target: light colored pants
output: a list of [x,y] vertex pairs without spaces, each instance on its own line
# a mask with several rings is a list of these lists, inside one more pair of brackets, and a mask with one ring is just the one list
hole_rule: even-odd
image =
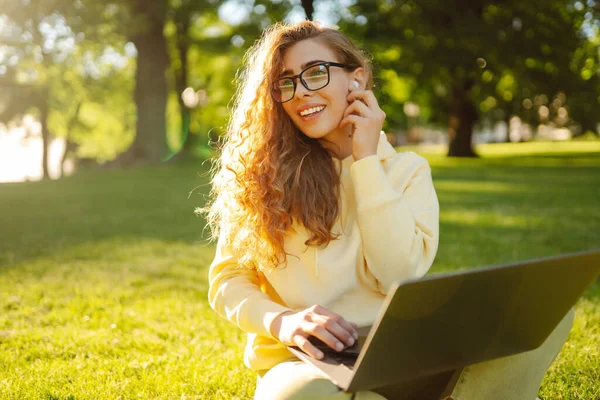
[[[445,388],[440,388],[438,398],[446,400],[534,400],[546,372],[560,351],[567,338],[574,320],[574,312],[572,308],[542,345],[534,350],[493,360],[471,365],[456,371]],[[254,400],[298,400],[302,399],[317,400],[325,399],[332,400],[351,399],[353,394],[342,391],[315,367],[300,361],[283,362],[259,376]],[[384,397],[374,392],[365,391],[355,393],[354,400],[384,400]],[[402,400],[401,395],[389,398]]]

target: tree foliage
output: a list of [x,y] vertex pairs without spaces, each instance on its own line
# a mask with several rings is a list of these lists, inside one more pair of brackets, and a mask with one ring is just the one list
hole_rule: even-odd
[[[539,4],[514,0],[341,1],[241,0],[160,0],[153,2],[134,0],[99,2],[91,0],[0,0],[0,121],[7,122],[30,112],[40,117],[46,144],[52,136],[66,138],[69,154],[106,161],[120,155],[120,163],[159,162],[175,152],[187,152],[203,146],[223,132],[229,116],[229,106],[235,90],[235,74],[242,65],[244,52],[260,35],[264,28],[293,14],[319,18],[326,9],[330,22],[335,22],[375,59],[377,91],[387,115],[387,128],[393,130],[409,125],[403,106],[411,102],[419,105],[421,122],[447,127],[451,140],[449,155],[466,156],[475,155],[470,142],[476,122],[506,120],[514,114],[530,124],[549,123],[586,131],[596,131],[600,116],[597,112],[600,102],[599,1],[555,0]],[[205,101],[190,105],[181,98],[185,89],[205,94]]]
[[[78,6],[62,1],[31,1],[12,1],[2,7],[0,35],[2,45],[0,49],[0,122],[8,123],[30,113],[36,114],[42,127],[43,153],[42,163],[44,176],[48,177],[47,152],[48,146],[53,137],[63,137],[67,144],[67,154],[76,157],[112,158],[129,144],[127,138],[132,132],[131,119],[132,111],[126,90],[131,86],[130,60],[115,49],[123,44],[117,35],[106,34],[101,43],[93,40],[95,31],[90,26],[103,31],[102,17],[96,17],[97,25],[92,24],[92,14],[76,13]],[[92,143],[95,151],[85,153]]]
[[[367,22],[359,25],[356,20],[342,21],[341,25],[373,51],[377,63],[386,71],[383,75],[388,84],[396,74],[403,78],[410,90],[410,99],[419,102],[423,108],[428,109],[430,120],[435,123],[446,125],[451,137],[449,155],[465,156],[474,155],[471,145],[471,137],[474,123],[481,118],[498,119],[513,114],[527,118],[528,111],[522,102],[544,94],[549,99],[561,93],[568,99],[576,98],[587,85],[581,77],[582,67],[576,60],[583,58],[578,52],[582,52],[590,56],[590,39],[581,31],[585,21],[590,19],[592,2],[575,4],[569,1],[552,1],[541,4],[514,0],[493,1],[487,0],[469,0],[387,1],[375,2],[358,0],[352,8],[353,14],[365,17]],[[581,122],[593,115],[578,110]],[[594,81],[599,76],[595,70]]]

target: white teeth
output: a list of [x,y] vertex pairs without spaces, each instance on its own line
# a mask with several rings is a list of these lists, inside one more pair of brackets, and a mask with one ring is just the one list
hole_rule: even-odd
[[324,109],[326,107],[324,106],[317,106],[319,107],[315,107],[308,109],[304,110],[301,112],[300,113],[301,116],[306,116],[320,111]]

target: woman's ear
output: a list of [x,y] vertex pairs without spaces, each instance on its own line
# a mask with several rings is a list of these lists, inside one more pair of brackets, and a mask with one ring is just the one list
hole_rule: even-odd
[[366,83],[366,74],[364,68],[360,67],[359,67],[352,72],[352,76],[351,77],[352,81],[351,84],[355,86],[354,81],[358,82],[358,88],[363,89],[365,89]]

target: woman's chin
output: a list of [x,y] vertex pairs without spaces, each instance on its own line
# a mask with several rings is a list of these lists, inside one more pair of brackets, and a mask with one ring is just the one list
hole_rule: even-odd
[[328,127],[311,127],[311,129],[300,129],[306,136],[311,138],[314,139],[321,139],[325,138],[330,135],[333,129],[331,129]]
[[326,134],[317,132],[304,132],[305,135],[310,138],[318,140],[319,139],[321,139],[326,136]]

